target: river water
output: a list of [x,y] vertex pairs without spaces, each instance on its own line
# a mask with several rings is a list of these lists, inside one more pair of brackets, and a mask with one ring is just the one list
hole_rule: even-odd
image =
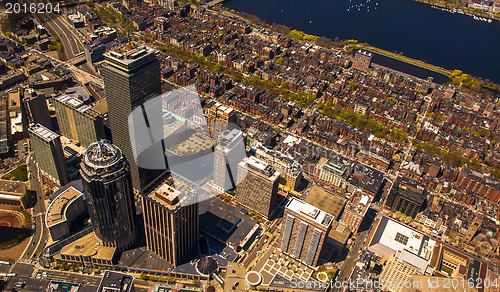
[[[466,73],[500,83],[500,22],[489,23],[475,20],[470,16],[433,9],[429,5],[406,0],[227,0],[222,4],[227,8],[246,12],[257,16],[268,23],[279,23],[311,34],[330,38],[355,39],[392,52],[402,52],[406,56],[417,59],[451,70],[459,69]],[[399,62],[384,63],[385,58],[375,58],[373,62],[396,69],[401,69]],[[415,75],[423,78],[429,75],[441,80],[439,76],[424,71]],[[409,70],[400,70],[411,74],[415,69],[410,65]]]

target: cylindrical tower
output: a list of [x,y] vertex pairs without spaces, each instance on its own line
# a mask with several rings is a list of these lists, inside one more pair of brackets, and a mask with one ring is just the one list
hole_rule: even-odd
[[121,150],[106,140],[101,141],[90,144],[83,158],[80,171],[87,203],[92,224],[98,238],[102,240],[104,245],[116,247],[120,251],[130,248],[135,243],[137,235],[136,228],[135,206],[133,196],[133,191],[130,170],[128,162],[122,154]]

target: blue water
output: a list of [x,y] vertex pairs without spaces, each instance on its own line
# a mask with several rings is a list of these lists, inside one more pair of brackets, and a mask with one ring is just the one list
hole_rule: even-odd
[[500,83],[500,22],[489,23],[475,20],[469,16],[442,11],[432,8],[428,5],[407,0],[320,0],[228,0],[222,4],[227,8],[249,13],[257,16],[268,23],[279,23],[314,35],[325,36],[329,38],[354,39],[391,51],[403,52],[405,56],[427,61],[427,62],[450,70],[459,69],[469,74]]

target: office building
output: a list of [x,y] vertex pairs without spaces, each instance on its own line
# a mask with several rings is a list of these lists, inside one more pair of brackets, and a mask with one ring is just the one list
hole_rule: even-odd
[[84,44],[85,56],[88,64],[94,64],[98,62],[100,62],[104,60],[104,54],[106,50],[106,46],[100,41],[102,40],[97,40],[90,43]]
[[136,217],[132,186],[129,166],[120,149],[104,140],[90,144],[84,155],[81,165],[80,173],[82,178],[82,182],[92,225],[98,238],[102,241],[105,246],[114,247],[120,252],[132,246],[136,240]]
[[214,184],[214,188],[218,191],[222,193],[228,190],[235,188],[239,163],[245,158],[245,147],[241,131],[234,129],[232,130],[226,130],[220,135],[215,148],[214,159],[214,172],[213,176]]
[[30,142],[35,155],[36,160],[41,173],[44,176],[54,183],[61,186],[68,183],[68,175],[65,160],[61,143],[60,136],[40,124],[36,124],[29,128]]
[[393,211],[398,211],[404,214],[415,218],[415,217],[423,205],[427,197],[427,193],[425,187],[410,179],[406,177],[400,176],[396,181],[393,186],[386,200],[385,205]]
[[135,292],[134,281],[134,277],[131,275],[114,271],[106,270],[103,275],[100,282],[97,292]]
[[352,230],[356,234],[370,206],[371,198],[367,195],[360,193],[356,193],[351,196],[346,206],[341,219],[340,222]]
[[[400,292],[419,291],[418,288],[422,288],[423,285],[417,286],[413,286],[419,284],[419,282],[413,282],[411,278],[415,275],[424,275],[428,265],[428,261],[410,252],[403,250],[395,253],[390,257],[379,278],[385,283],[395,283],[392,285],[387,285],[383,291]],[[396,283],[404,283],[403,285],[399,285]],[[424,285],[428,284],[427,282],[423,282]]]
[[347,186],[347,180],[348,166],[343,163],[339,161],[335,161],[322,157],[319,161],[316,166],[316,174],[319,180],[337,189],[345,189]]
[[15,206],[21,206],[22,208],[29,209],[33,203],[32,199],[35,194],[27,189],[27,183],[16,181],[4,180],[0,179],[0,204]]
[[214,140],[216,140],[219,135],[223,132],[231,128],[231,124],[236,125],[236,121],[237,119],[236,115],[236,111],[232,108],[224,106],[219,103],[216,103],[211,107],[206,114],[207,118],[208,126]]
[[238,169],[237,184],[235,194],[236,201],[245,207],[256,212],[267,219],[269,219],[275,208],[280,173],[276,171],[268,164],[254,157],[245,157],[238,165]]
[[34,90],[28,88],[25,92],[23,89],[18,89],[20,90],[21,106],[22,115],[23,127],[26,131],[31,124],[38,124],[42,125],[47,128],[52,129],[52,124],[50,116],[48,109],[45,95],[41,94],[37,94]]
[[329,233],[334,216],[323,211],[309,204],[294,198],[286,205],[279,242],[281,250],[295,258],[300,260],[308,265],[313,266],[317,264],[321,251]]
[[165,183],[146,195],[142,196],[143,214],[146,237],[147,248],[155,253],[175,266],[196,246],[199,236],[198,203],[185,205],[180,201],[188,198],[181,197],[181,193],[177,190]]
[[255,156],[259,159],[266,162],[273,167],[276,171],[280,172],[280,184],[295,190],[299,185],[301,181],[302,177],[302,169],[300,165],[295,161],[293,157],[274,150],[269,150],[259,143],[255,148],[256,148]]
[[430,237],[404,224],[385,216],[383,216],[380,220],[376,220],[372,230],[375,230],[373,236],[369,239],[368,250],[379,255],[380,257],[388,258],[397,252],[405,250],[426,259],[430,259],[434,249],[436,241]]
[[141,172],[134,159],[130,138],[128,118],[132,111],[136,108],[140,106],[146,101],[162,93],[161,92],[160,64],[155,54],[155,50],[143,46],[133,47],[133,43],[129,43],[123,47],[116,50],[108,52],[103,55],[105,59],[101,71],[103,76],[108,107],[108,112],[113,143],[118,147],[129,162],[133,186],[137,190],[141,190],[141,186],[145,186],[156,177],[156,172],[150,173],[146,170],[141,169]]
[[57,241],[70,235],[71,226],[80,218],[87,213],[87,207],[82,193],[73,187],[69,187],[53,200],[49,206],[45,214],[45,224],[50,234],[53,241]]
[[373,53],[371,52],[366,51],[362,50],[358,50],[356,53],[354,58],[352,67],[355,69],[366,72],[368,71],[372,61],[373,55]]
[[82,146],[86,148],[92,143],[104,139],[104,131],[103,116],[99,113],[92,109],[89,105],[85,105],[82,101],[75,97],[68,96],[63,94],[53,98],[53,102],[55,109],[60,131],[62,135],[80,142]]

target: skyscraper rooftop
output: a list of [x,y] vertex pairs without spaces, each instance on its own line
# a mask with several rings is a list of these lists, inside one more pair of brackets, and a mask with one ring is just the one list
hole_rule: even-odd
[[103,168],[108,167],[120,160],[121,156],[121,152],[116,147],[105,140],[101,140],[101,141],[93,143],[89,146],[86,152],[84,158],[86,164],[94,168]]
[[35,134],[39,137],[47,142],[51,142],[51,141],[60,137],[59,135],[43,126],[38,124],[36,124],[30,128],[30,131]]
[[104,54],[106,60],[113,62],[115,64],[125,65],[128,69],[132,69],[141,64],[140,60],[145,60],[155,57],[156,50],[155,50],[144,45],[137,45],[133,43],[128,43],[128,44],[111,51]]

